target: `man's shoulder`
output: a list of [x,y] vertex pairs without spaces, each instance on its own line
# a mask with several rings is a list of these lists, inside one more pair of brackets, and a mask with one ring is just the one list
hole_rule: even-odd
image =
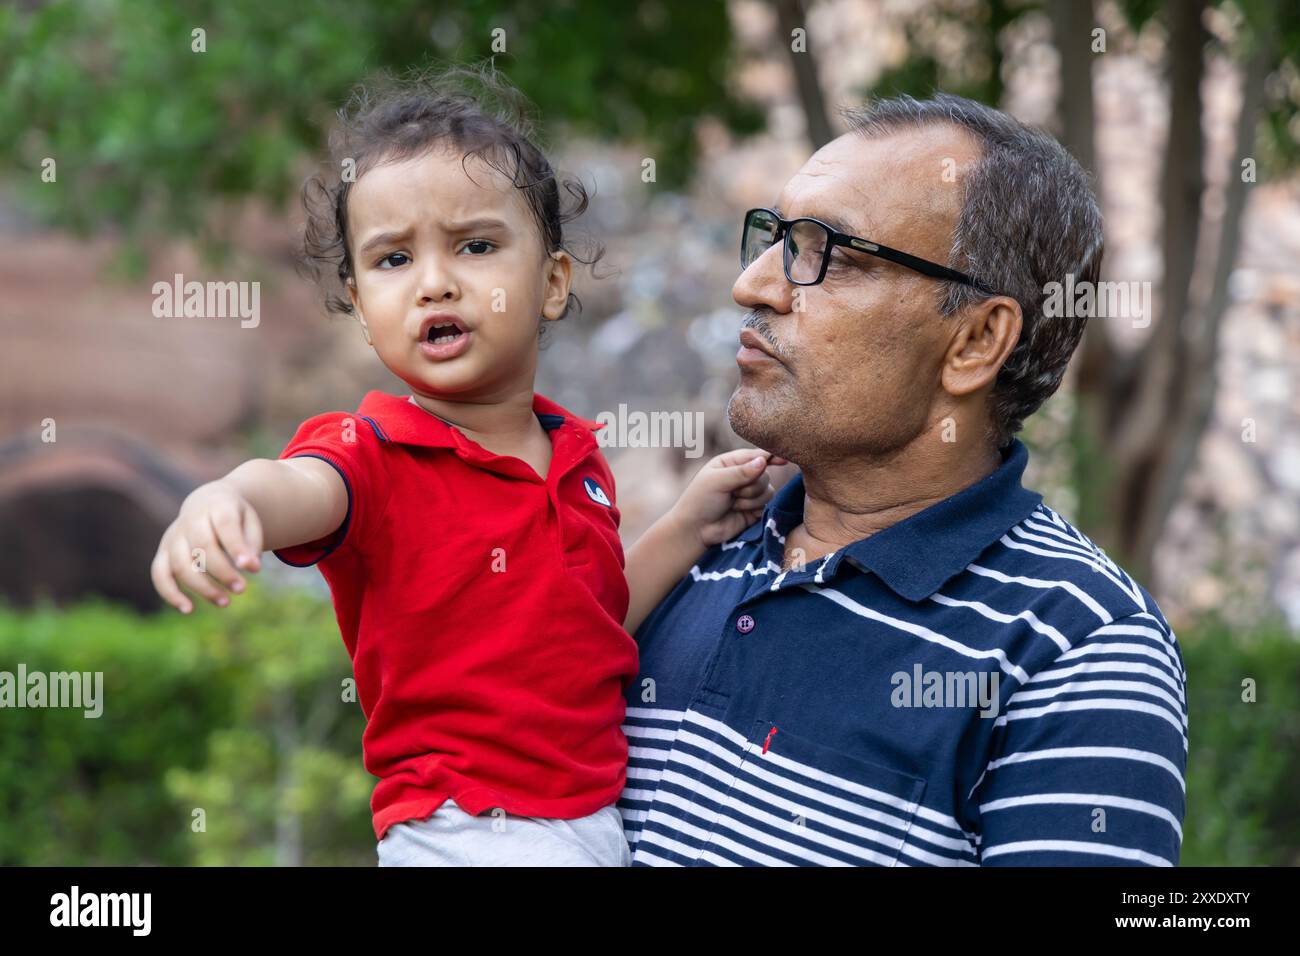
[[969,587],[1001,592],[999,604],[1020,602],[1062,641],[1071,648],[1097,633],[1123,634],[1126,629],[1145,629],[1171,645],[1177,646],[1173,631],[1153,596],[1099,545],[1045,503],[1040,503],[1033,512],[1016,524],[967,567],[962,577]]
[[[1176,643],[1173,632],[1153,596],[1099,545],[1045,503],[1040,503],[1031,513],[1011,527],[954,578],[949,580],[926,604],[952,601],[983,604],[994,615],[1029,617],[1063,649],[1074,646],[1102,628],[1146,627],[1170,644]],[[725,582],[740,584],[756,576],[779,577],[782,568],[767,557],[763,544],[764,535],[770,516],[764,516],[727,542],[712,547],[697,560],[682,583],[686,587],[714,587]]]

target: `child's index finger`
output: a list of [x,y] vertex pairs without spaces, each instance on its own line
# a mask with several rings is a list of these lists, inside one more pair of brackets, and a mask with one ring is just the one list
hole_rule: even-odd
[[756,448],[738,448],[720,454],[712,461],[717,467],[733,467],[746,464],[756,457],[768,458],[769,452]]
[[243,512],[243,523],[245,550],[241,551],[236,557],[237,566],[250,571],[257,571],[260,567],[260,556],[263,549],[263,532],[260,520],[252,508],[248,507]]
[[787,460],[771,452],[761,449],[754,450],[768,457],[767,465],[772,466],[777,466],[789,464],[791,463]]
[[218,543],[230,557],[231,563],[240,568],[240,556],[247,552],[248,546],[246,542],[244,528],[238,513],[234,511],[222,511],[212,516],[211,524]]

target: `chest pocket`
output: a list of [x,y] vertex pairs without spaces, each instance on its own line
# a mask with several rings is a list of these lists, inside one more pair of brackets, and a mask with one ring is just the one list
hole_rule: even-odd
[[846,754],[779,728],[773,734],[771,722],[759,719],[752,724],[737,772],[719,807],[717,819],[702,854],[750,865],[896,866],[926,787],[926,780]]

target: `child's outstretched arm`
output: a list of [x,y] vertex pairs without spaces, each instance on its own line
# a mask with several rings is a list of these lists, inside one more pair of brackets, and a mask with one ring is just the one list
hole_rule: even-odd
[[[238,594],[246,585],[237,568],[252,572],[259,570],[262,550],[274,550],[317,540],[339,529],[347,513],[348,499],[345,482],[331,465],[319,458],[301,457],[278,460],[256,459],[243,463],[223,478],[198,487],[183,502],[178,516],[164,533],[151,566],[152,582],[162,598],[186,614],[193,606],[179,584],[223,607],[230,601],[218,583]],[[202,549],[206,572],[195,568],[194,549]]]
[[714,457],[700,469],[672,508],[656,522],[627,550],[625,568],[630,593],[629,608],[623,627],[633,634],[650,611],[661,601],[707,548],[731,539],[759,518],[773,491],[766,467],[785,462],[763,450],[737,449]]

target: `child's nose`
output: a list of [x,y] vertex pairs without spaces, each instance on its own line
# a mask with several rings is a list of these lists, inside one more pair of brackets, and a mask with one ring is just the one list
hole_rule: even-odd
[[421,301],[443,301],[458,298],[460,291],[454,268],[444,257],[435,255],[426,255],[421,263],[418,294]]

